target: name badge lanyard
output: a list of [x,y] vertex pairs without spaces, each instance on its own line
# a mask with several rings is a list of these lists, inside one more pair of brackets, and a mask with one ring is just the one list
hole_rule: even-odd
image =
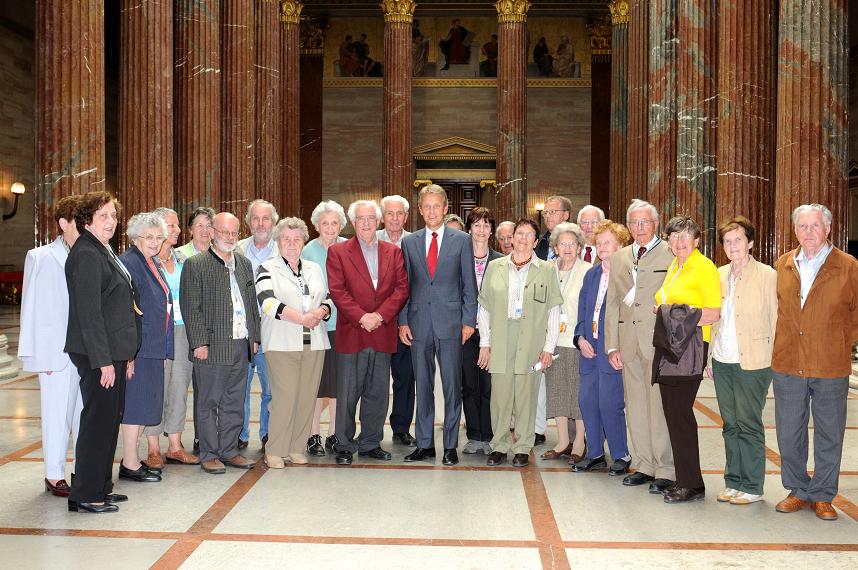
[[599,339],[598,326],[601,309],[607,292],[609,279],[609,273],[604,271],[601,277],[593,315],[592,325],[593,339]]
[[514,313],[514,318],[517,319],[521,318],[523,311],[523,298],[527,274],[529,267],[526,269],[518,270],[516,276],[518,281],[518,285]]
[[[639,259],[633,247],[631,252],[632,258],[632,273],[634,285],[636,286],[637,274]],[[647,255],[658,246],[658,244],[662,241],[659,237],[652,247],[646,249],[644,253],[641,258]]]
[[[287,262],[286,264],[295,278],[297,282],[296,284],[299,292],[302,296],[302,313],[305,313],[310,310],[311,298],[307,284],[303,278],[301,261],[299,261],[298,271],[297,274]],[[307,334],[311,330],[304,326],[304,333]]]

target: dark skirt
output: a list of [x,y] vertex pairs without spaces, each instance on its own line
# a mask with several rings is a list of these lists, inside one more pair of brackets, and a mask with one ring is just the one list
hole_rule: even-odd
[[335,345],[335,330],[330,330],[328,334],[331,348],[325,351],[321,379],[317,395],[317,398],[336,398],[337,380]]
[[161,424],[163,411],[164,389],[164,359],[151,359],[138,357],[135,361],[134,375],[127,380],[125,399],[125,409],[122,423],[128,425],[138,425],[149,426]]

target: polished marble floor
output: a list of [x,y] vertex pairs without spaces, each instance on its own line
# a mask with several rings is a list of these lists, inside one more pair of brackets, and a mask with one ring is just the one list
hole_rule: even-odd
[[[196,467],[168,465],[161,484],[138,484],[118,480],[116,490],[131,497],[118,514],[97,516],[67,512],[65,501],[43,492],[38,381],[33,375],[23,374],[0,383],[0,488],[0,546],[4,568],[339,568],[397,569],[680,568],[857,568],[858,556],[858,393],[850,393],[848,423],[837,507],[840,517],[834,522],[819,521],[809,510],[785,516],[774,511],[774,504],[783,497],[771,398],[764,413],[768,452],[765,502],[742,507],[718,504],[714,496],[723,486],[723,451],[717,402],[711,380],[704,381],[696,405],[704,476],[709,494],[704,502],[669,506],[643,489],[625,487],[605,473],[571,474],[563,463],[534,459],[526,469],[485,467],[485,456],[462,456],[459,466],[403,463],[407,449],[391,444],[389,425],[383,445],[393,453],[393,461],[381,464],[357,458],[352,468],[336,467],[330,458],[315,459],[307,466],[268,471],[261,463],[251,471],[229,470],[222,476],[205,475]],[[9,338],[11,355],[17,347],[17,315],[0,308],[0,328]],[[260,458],[259,441],[254,434],[247,456]],[[252,417],[258,418],[258,397],[253,398]],[[549,426],[548,445],[553,445],[554,427]],[[190,447],[190,431],[184,441]]]

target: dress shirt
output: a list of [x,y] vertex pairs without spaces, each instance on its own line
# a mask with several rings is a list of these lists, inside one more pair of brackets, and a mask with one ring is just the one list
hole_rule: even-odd
[[378,279],[378,238],[374,239],[370,244],[366,244],[362,239],[358,238],[357,240],[360,245],[362,253],[374,287],[377,287]]
[[273,240],[271,240],[262,248],[256,248],[255,241],[251,240],[247,245],[246,256],[250,261],[252,265],[254,274],[255,275],[260,265],[269,259],[275,244]]
[[248,333],[244,303],[235,275],[235,254],[231,255],[228,262],[216,251],[212,248],[212,252],[222,260],[229,273],[233,311],[233,332],[232,339],[248,339]]
[[427,226],[425,229],[425,249],[427,256],[429,252],[432,240],[432,232],[435,231],[437,234],[437,242],[439,257],[440,257],[441,246],[444,234],[445,227],[446,226],[442,224],[439,228],[435,230],[430,230]]
[[740,356],[735,316],[735,294],[736,280],[734,275],[731,270],[728,281],[729,287],[728,293],[724,296],[724,300],[722,306],[717,338],[713,348],[712,357],[720,362],[725,363],[740,364]]
[[801,248],[799,252],[794,258],[796,266],[799,272],[801,285],[800,286],[801,307],[803,308],[807,297],[818,273],[827,258],[833,247],[832,243],[826,243],[826,246],[821,249],[814,258],[810,259],[807,258],[803,248]]
[[377,230],[376,235],[378,240],[387,242],[397,246],[401,249],[401,245],[402,239],[411,233],[403,229],[400,235],[399,240],[395,241],[392,240],[386,230],[387,229],[380,229],[382,230]]

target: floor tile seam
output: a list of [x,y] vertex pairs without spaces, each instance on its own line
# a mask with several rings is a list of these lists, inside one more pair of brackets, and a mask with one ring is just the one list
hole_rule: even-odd
[[105,529],[78,529],[56,528],[14,527],[0,527],[0,536],[40,536],[104,538],[127,539],[168,540],[181,540],[187,537],[187,532],[177,531],[115,530]]
[[41,438],[15,451],[4,456],[0,457],[0,465],[22,458],[30,453],[34,452],[42,447],[42,440]]
[[771,551],[814,551],[831,552],[858,551],[858,544],[838,543],[772,543],[728,542],[724,543],[712,542],[682,542],[642,541],[564,541],[564,547],[573,549],[636,550],[711,550],[715,551],[732,550],[752,551],[756,550]]
[[540,559],[545,570],[567,569],[571,568],[569,559],[563,546],[562,536],[553,511],[544,482],[538,469],[523,469],[520,474],[533,530],[537,541],[540,545],[539,550]]

